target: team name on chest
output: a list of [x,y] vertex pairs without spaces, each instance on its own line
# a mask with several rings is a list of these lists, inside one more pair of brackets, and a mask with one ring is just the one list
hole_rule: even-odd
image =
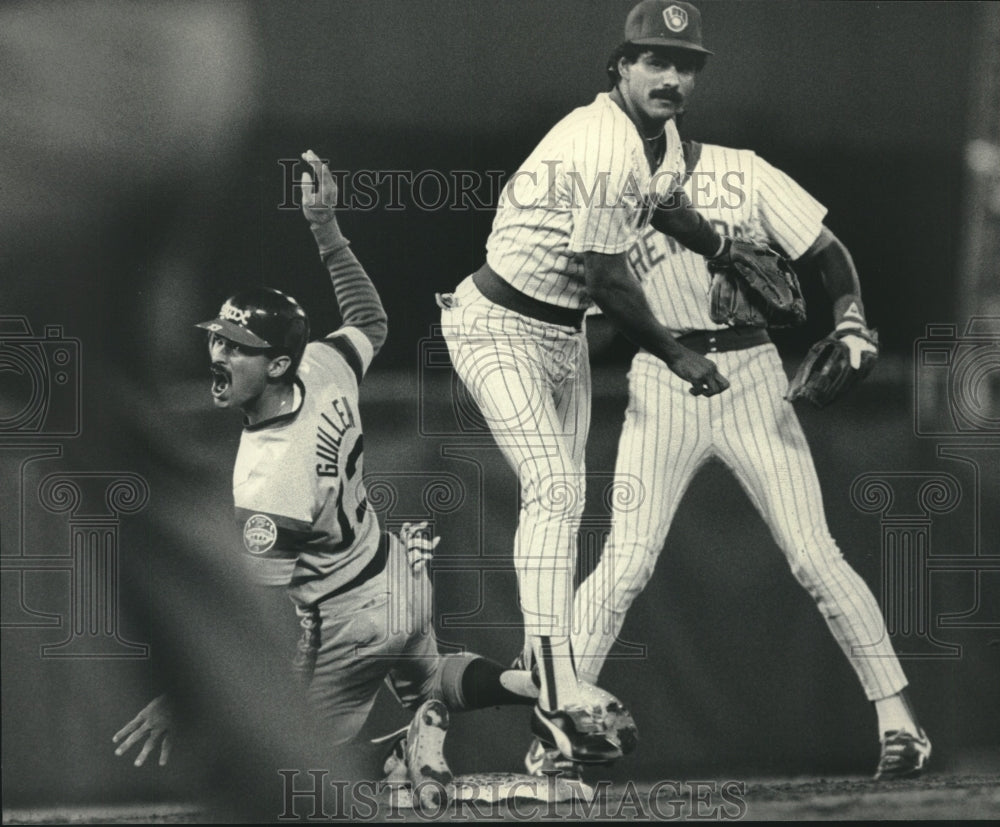
[[345,434],[356,425],[356,418],[347,398],[341,397],[331,401],[331,410],[321,413],[316,432],[316,456],[319,461],[316,466],[316,475],[324,477],[337,477],[339,473],[339,462],[340,450]]
[[[626,253],[626,259],[633,273],[641,279],[654,267],[664,261],[668,255],[684,253],[691,254],[688,250],[673,238],[660,232],[653,227],[649,227],[632,242]],[[709,219],[709,223],[720,234],[740,238],[746,237],[747,233],[743,225],[732,225],[723,219]]]

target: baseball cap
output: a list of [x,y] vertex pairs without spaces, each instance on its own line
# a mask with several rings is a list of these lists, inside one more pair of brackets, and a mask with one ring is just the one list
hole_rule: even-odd
[[244,346],[262,349],[282,349],[300,356],[308,339],[309,327],[307,315],[295,299],[277,290],[270,288],[253,288],[235,294],[227,299],[222,306],[217,317],[195,325]]
[[677,0],[643,0],[630,11],[625,24],[625,40],[638,45],[657,46],[688,50],[707,55],[714,53],[702,46],[701,13],[693,4]]

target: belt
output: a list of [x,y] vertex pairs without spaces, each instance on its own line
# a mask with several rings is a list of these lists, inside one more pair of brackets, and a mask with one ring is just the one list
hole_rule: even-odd
[[586,309],[575,309],[557,306],[534,298],[513,287],[485,263],[473,276],[473,281],[483,296],[496,304],[542,322],[581,329]]
[[743,326],[745,327],[731,327],[718,330],[709,330],[693,331],[677,337],[678,342],[688,348],[702,355],[718,352],[722,352],[746,349],[769,343],[771,341],[766,328]]

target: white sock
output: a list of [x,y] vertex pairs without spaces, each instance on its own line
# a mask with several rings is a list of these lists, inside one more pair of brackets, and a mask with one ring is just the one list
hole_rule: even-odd
[[539,666],[541,685],[539,702],[543,709],[550,711],[555,708],[570,705],[577,699],[577,678],[569,637],[556,638],[545,636],[531,637],[535,656]]
[[898,693],[887,698],[876,700],[874,703],[878,719],[878,726],[880,735],[892,730],[905,731],[917,736],[919,728],[902,693]]

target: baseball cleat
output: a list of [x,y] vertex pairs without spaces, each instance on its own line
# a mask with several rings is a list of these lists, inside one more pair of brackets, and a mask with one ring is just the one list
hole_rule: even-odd
[[[577,799],[587,801],[593,800],[595,793],[594,788],[585,782],[582,777],[583,765],[566,758],[557,748],[545,746],[539,738],[534,738],[524,759],[524,765],[529,776],[549,779],[545,789],[547,797],[559,800],[570,800]],[[551,777],[555,777],[554,787]]]
[[557,748],[564,757],[576,762],[602,764],[614,761],[622,757],[622,749],[605,732],[600,719],[593,709],[580,706],[569,706],[548,711],[536,704],[532,718],[532,732],[546,745]]
[[446,798],[446,788],[453,783],[453,776],[444,757],[443,749],[446,732],[450,721],[448,709],[441,700],[432,699],[427,701],[417,710],[406,736],[406,761],[408,776],[411,783],[414,802],[425,807],[439,809],[444,805]]
[[532,739],[529,749],[524,758],[524,764],[528,775],[535,776],[543,776],[550,773],[558,773],[568,779],[580,779],[582,775],[582,764],[567,758],[556,748],[547,746],[537,737]]
[[387,784],[395,786],[409,784],[406,758],[407,736],[410,726],[408,725],[387,735],[370,740],[372,744],[383,746],[385,758],[383,760],[383,779]]
[[629,754],[634,751],[638,743],[638,729],[629,711],[619,701],[613,701],[605,707],[604,728],[613,742],[617,742],[623,754]]
[[610,693],[594,684],[581,680],[579,686],[585,700],[592,708],[604,733],[611,741],[619,746],[623,754],[631,754],[638,744],[638,730],[633,718],[623,703]]
[[887,780],[918,776],[922,771],[931,754],[931,743],[921,727],[918,736],[906,731],[894,730],[884,733],[881,742],[881,754],[874,780]]

